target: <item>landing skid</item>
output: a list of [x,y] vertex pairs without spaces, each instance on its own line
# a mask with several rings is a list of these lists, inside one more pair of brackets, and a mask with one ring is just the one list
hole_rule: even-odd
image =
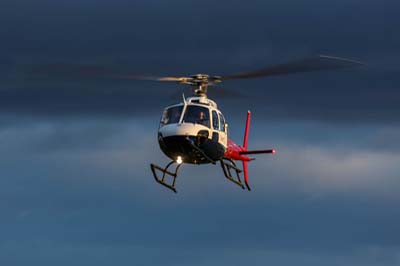
[[[240,173],[243,171],[237,167],[234,161],[228,158],[224,158],[220,160],[221,166],[221,167],[226,178],[235,184],[236,184],[242,188],[243,189],[245,189],[245,187],[242,182],[240,178]],[[236,173],[235,176],[234,178],[232,174],[232,169]]]
[[[153,175],[157,183],[158,183],[168,188],[176,193],[177,193],[177,191],[175,187],[176,180],[180,166],[183,164],[181,163],[179,164],[175,161],[171,161],[171,162],[167,164],[165,168],[163,168],[159,166],[154,164],[150,164]],[[211,158],[199,147],[198,146],[194,141],[187,137],[186,139],[189,144],[192,148],[192,152],[199,158],[199,160],[214,164],[217,162]],[[173,178],[172,183],[172,184],[167,183],[165,180],[167,176],[171,176]],[[168,167],[169,169],[170,167],[175,164],[176,164],[174,172],[168,171]],[[161,176],[157,175],[157,173],[161,173],[162,175]]]
[[[164,169],[159,166],[154,164],[150,164],[153,175],[157,183],[158,183],[177,193],[175,186],[178,173],[179,169],[182,164],[179,164],[174,161],[169,162]],[[237,167],[234,161],[228,158],[224,158],[220,160],[221,167],[226,178],[230,181],[239,186],[243,189],[246,189],[240,177],[242,170]],[[175,164],[176,164],[174,172],[168,171],[168,168]],[[172,177],[172,183],[166,183],[166,177],[168,176]],[[232,171],[236,172],[233,176]],[[160,176],[157,174],[159,173],[163,174]],[[250,188],[247,189],[250,190]]]
[[[152,164],[150,165],[154,177],[156,181],[157,182],[162,185],[177,193],[177,191],[175,187],[176,180],[178,172],[179,169],[182,164],[178,164],[174,161],[171,161],[165,168]],[[166,176],[170,176],[173,177],[172,185],[165,182],[165,180]],[[168,169],[172,164],[177,164],[175,168],[175,171],[173,172],[168,171]],[[157,174],[157,172],[161,172],[162,174],[161,179]]]

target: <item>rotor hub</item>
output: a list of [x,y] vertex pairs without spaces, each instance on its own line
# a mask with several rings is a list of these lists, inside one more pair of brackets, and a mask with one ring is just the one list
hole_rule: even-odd
[[182,81],[181,83],[186,84],[187,84],[193,87],[193,92],[195,96],[206,96],[208,87],[213,85],[216,83],[220,83],[222,78],[218,76],[214,76],[210,77],[209,75],[205,74],[195,74],[197,75],[193,75],[189,78]]

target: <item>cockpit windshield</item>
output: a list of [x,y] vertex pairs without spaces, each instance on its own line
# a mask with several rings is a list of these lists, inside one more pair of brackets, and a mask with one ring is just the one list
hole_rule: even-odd
[[183,122],[190,123],[200,124],[206,126],[206,127],[210,127],[210,121],[209,112],[208,108],[200,106],[190,105],[188,105],[185,112],[183,119]]
[[180,118],[182,113],[183,106],[181,104],[180,106],[176,106],[165,109],[163,116],[160,123],[161,126],[169,124],[179,123]]

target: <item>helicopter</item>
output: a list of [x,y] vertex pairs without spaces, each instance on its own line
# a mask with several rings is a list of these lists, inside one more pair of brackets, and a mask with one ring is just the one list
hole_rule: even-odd
[[[251,155],[264,154],[276,154],[276,149],[264,149],[248,150],[248,143],[251,115],[251,111],[247,112],[244,135],[243,144],[238,145],[228,137],[228,123],[215,101],[207,97],[208,89],[224,81],[285,75],[289,74],[345,68],[366,65],[361,62],[345,58],[327,55],[318,55],[281,64],[270,66],[253,71],[236,73],[222,76],[203,74],[197,74],[189,76],[168,76],[164,77],[148,76],[141,76],[129,74],[105,74],[103,69],[85,67],[77,70],[69,67],[65,68],[61,65],[52,65],[42,68],[36,69],[31,73],[38,77],[47,77],[51,74],[62,75],[64,71],[79,77],[94,77],[99,73],[102,78],[106,77],[114,79],[143,80],[166,82],[175,82],[192,88],[192,96],[185,98],[184,94],[181,102],[165,107],[160,120],[157,136],[160,149],[171,161],[164,167],[151,163],[150,168],[156,182],[177,193],[176,182],[180,167],[184,164],[192,164],[196,165],[207,164],[220,164],[223,174],[227,179],[243,189],[250,191],[248,168],[248,163],[256,159]],[[237,164],[238,160],[242,165],[241,169]]]
[[[151,163],[150,167],[156,182],[177,193],[176,186],[176,181],[180,167],[184,164],[215,164],[219,162],[225,177],[230,181],[244,189],[250,190],[248,171],[248,163],[256,159],[249,155],[264,154],[276,154],[276,149],[266,149],[248,150],[248,143],[251,115],[248,110],[245,127],[243,145],[238,145],[228,137],[228,123],[214,100],[207,98],[208,88],[227,80],[257,78],[261,77],[283,75],[295,73],[343,68],[364,65],[361,62],[344,58],[326,55],[319,55],[313,57],[273,66],[249,72],[244,72],[223,76],[212,76],[205,74],[197,74],[186,77],[153,77],[128,75],[117,77],[120,78],[142,80],[150,80],[166,82],[174,82],[192,87],[193,95],[187,98],[183,95],[182,102],[168,106],[164,110],[158,127],[158,142],[161,150],[171,161],[164,167]],[[240,161],[243,168],[239,168],[235,161]],[[244,184],[241,177],[243,172]],[[166,181],[172,178],[172,182]]]

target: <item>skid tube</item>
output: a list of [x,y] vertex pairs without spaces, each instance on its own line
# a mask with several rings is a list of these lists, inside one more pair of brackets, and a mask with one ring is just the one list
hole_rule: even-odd
[[[178,173],[179,169],[182,164],[179,164],[174,161],[170,161],[165,168],[163,168],[154,164],[150,164],[153,175],[157,183],[158,183],[168,188],[176,193],[177,193],[177,191],[175,187],[176,180]],[[173,177],[172,185],[165,182],[165,180],[166,176],[170,176]],[[174,164],[175,163],[177,164],[174,172],[167,171],[169,167]],[[162,173],[162,177],[160,178],[157,174],[157,170]]]
[[[239,186],[243,189],[245,189],[245,187],[242,182],[240,178],[240,173],[243,171],[238,168],[233,160],[228,158],[224,158],[220,160],[221,166],[221,167],[226,178],[235,184]],[[236,173],[236,178],[233,177],[231,172],[232,168]]]

